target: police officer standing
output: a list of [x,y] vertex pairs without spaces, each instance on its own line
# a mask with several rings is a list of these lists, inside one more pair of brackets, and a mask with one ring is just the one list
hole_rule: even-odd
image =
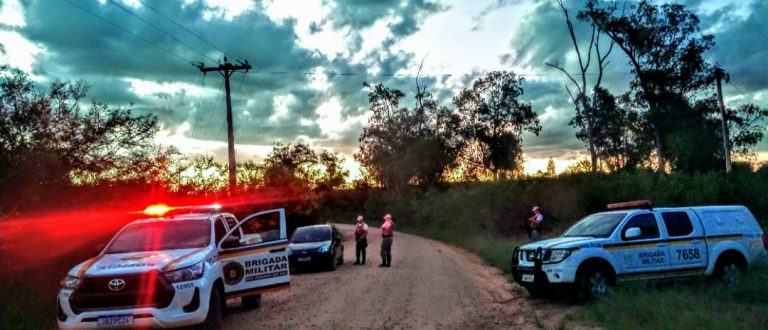
[[382,224],[381,229],[382,236],[381,253],[382,262],[378,267],[391,267],[391,248],[393,241],[393,232],[394,232],[392,220],[390,214],[386,214],[384,217],[384,224]]
[[356,262],[352,265],[360,265],[365,264],[367,243],[367,236],[369,227],[364,221],[362,214],[357,217],[357,221],[355,230],[356,252]]
[[534,206],[532,209],[533,216],[528,219],[529,225],[531,229],[531,233],[530,235],[531,241],[537,241],[541,240],[541,230],[543,226],[544,216],[542,215],[538,206]]

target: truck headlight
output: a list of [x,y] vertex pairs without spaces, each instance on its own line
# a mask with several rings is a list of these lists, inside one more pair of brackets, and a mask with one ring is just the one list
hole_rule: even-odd
[[60,283],[62,287],[62,288],[69,289],[76,289],[80,284],[82,280],[83,279],[73,276],[67,275]]
[[202,277],[204,269],[204,265],[203,261],[202,261],[194,265],[184,268],[164,273],[164,275],[168,281],[172,283],[179,282],[189,281],[198,279]]
[[330,245],[325,245],[321,247],[318,250],[319,253],[325,253],[329,251]]
[[557,263],[562,261],[567,258],[571,254],[571,250],[559,249],[552,249],[554,250],[549,250],[545,252],[542,261],[544,263]]

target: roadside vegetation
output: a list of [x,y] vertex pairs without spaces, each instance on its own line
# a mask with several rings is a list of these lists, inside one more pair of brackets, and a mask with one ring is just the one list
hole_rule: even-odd
[[587,305],[581,314],[574,317],[575,320],[600,326],[609,329],[764,329],[768,321],[768,280],[768,266],[764,263],[750,270],[736,286],[730,286],[706,280],[691,284],[681,284],[656,288],[642,284],[626,287],[621,287],[601,301]]

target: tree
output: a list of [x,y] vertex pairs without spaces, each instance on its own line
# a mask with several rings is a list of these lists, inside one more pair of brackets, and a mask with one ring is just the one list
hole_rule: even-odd
[[575,163],[570,165],[565,169],[564,174],[567,175],[574,175],[583,173],[587,173],[591,172],[592,165],[591,165],[589,160],[587,159],[581,159]]
[[342,162],[338,155],[323,149],[318,155],[318,163],[322,169],[319,174],[319,177],[314,180],[314,184],[317,190],[327,191],[342,188],[346,183],[346,179],[349,175],[349,171],[342,167]]
[[552,158],[550,158],[547,163],[546,173],[545,171],[544,176],[545,177],[550,178],[554,178],[557,176],[555,164]]
[[741,154],[747,154],[751,153],[754,147],[758,142],[762,141],[765,135],[765,119],[768,118],[768,108],[757,106],[753,104],[744,104],[734,109],[727,109],[726,116],[730,134],[729,143],[730,151]]
[[610,41],[606,51],[601,51],[600,42],[600,33],[595,23],[591,24],[592,29],[587,50],[583,54],[579,45],[570,16],[562,0],[557,0],[564,15],[571,40],[578,60],[580,81],[577,81],[562,65],[547,63],[547,65],[557,69],[564,73],[576,89],[576,95],[566,84],[566,89],[575,106],[575,115],[569,124],[580,129],[581,134],[576,136],[586,143],[590,154],[592,172],[596,172],[598,157],[595,144],[596,137],[594,107],[595,109],[594,98],[588,97],[587,76],[592,64],[593,49],[597,66],[597,74],[591,89],[593,93],[600,88],[603,72],[608,63],[607,58],[610,54],[614,45],[613,39]]
[[472,149],[465,158],[465,166],[477,168],[474,172],[488,170],[497,181],[505,171],[515,170],[519,166],[521,154],[522,134],[527,131],[538,135],[541,130],[538,117],[529,103],[519,100],[524,93],[522,86],[524,82],[524,78],[516,76],[513,72],[494,71],[474,81],[472,87],[462,91],[454,99],[454,103],[457,107],[462,118],[463,131]]
[[364,84],[369,90],[369,101],[372,114],[360,137],[360,151],[354,155],[374,181],[385,187],[400,190],[409,184],[430,185],[443,181],[446,171],[455,163],[458,152],[464,144],[458,131],[459,119],[457,115],[445,107],[438,105],[431,94],[426,89],[419,86],[417,81],[416,105],[412,108],[401,106],[401,101],[405,94],[399,90],[385,87],[381,84],[374,85]]
[[666,134],[676,128],[669,118],[670,114],[687,101],[686,96],[707,86],[712,80],[709,67],[702,55],[714,45],[714,37],[710,34],[701,34],[698,24],[698,17],[680,4],[664,4],[657,6],[648,1],[643,0],[633,6],[631,10],[618,15],[611,9],[601,7],[602,2],[598,0],[587,0],[585,9],[579,13],[579,18],[587,19],[612,39],[627,56],[635,76],[632,85],[640,99],[644,101],[648,109],[645,115],[653,129],[654,143],[659,162],[658,166],[659,172],[664,170],[669,152],[665,147]]
[[285,145],[276,143],[264,162],[264,177],[265,185],[269,187],[278,187],[292,185],[297,185],[309,187],[312,179],[312,167],[318,163],[317,154],[307,144],[299,143],[294,145],[290,144]]
[[70,185],[72,172],[101,174],[108,173],[117,178],[135,173],[135,163],[152,156],[153,150],[153,139],[158,129],[157,119],[150,115],[135,116],[130,107],[111,107],[107,104],[94,101],[87,107],[79,103],[87,94],[90,85],[84,82],[57,81],[51,84],[47,92],[40,91],[24,72],[16,71],[1,70],[0,87],[0,187],[18,187],[9,197],[18,201],[23,200],[30,191],[45,186],[49,188]]
[[[734,108],[726,108],[725,112],[729,135],[729,152],[738,154],[745,156],[751,153],[754,146],[764,138],[765,128],[763,122],[768,116],[768,108],[761,107],[750,103],[746,103]],[[708,115],[707,118],[712,121],[717,121],[721,120],[718,102],[716,96],[712,95],[711,97],[700,100],[695,104],[697,111]],[[722,140],[722,130],[711,132]],[[717,153],[722,157],[722,150]]]
[[277,142],[264,162],[262,169],[264,183],[266,187],[293,187],[297,191],[310,188],[323,191],[341,188],[346,184],[346,179],[349,174],[341,165],[341,160],[337,154],[324,150],[318,153],[311,149],[309,145],[301,143],[284,145]]

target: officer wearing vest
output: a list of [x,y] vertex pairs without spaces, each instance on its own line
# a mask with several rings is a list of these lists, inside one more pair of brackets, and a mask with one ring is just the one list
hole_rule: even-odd
[[357,221],[355,230],[356,252],[356,261],[352,265],[361,265],[365,264],[366,254],[366,249],[368,245],[367,240],[367,236],[369,227],[364,221],[362,214],[357,217]]
[[379,267],[391,267],[391,248],[393,241],[393,225],[390,214],[386,214],[384,217],[384,224],[382,224],[381,229],[382,236],[381,253],[382,262]]

